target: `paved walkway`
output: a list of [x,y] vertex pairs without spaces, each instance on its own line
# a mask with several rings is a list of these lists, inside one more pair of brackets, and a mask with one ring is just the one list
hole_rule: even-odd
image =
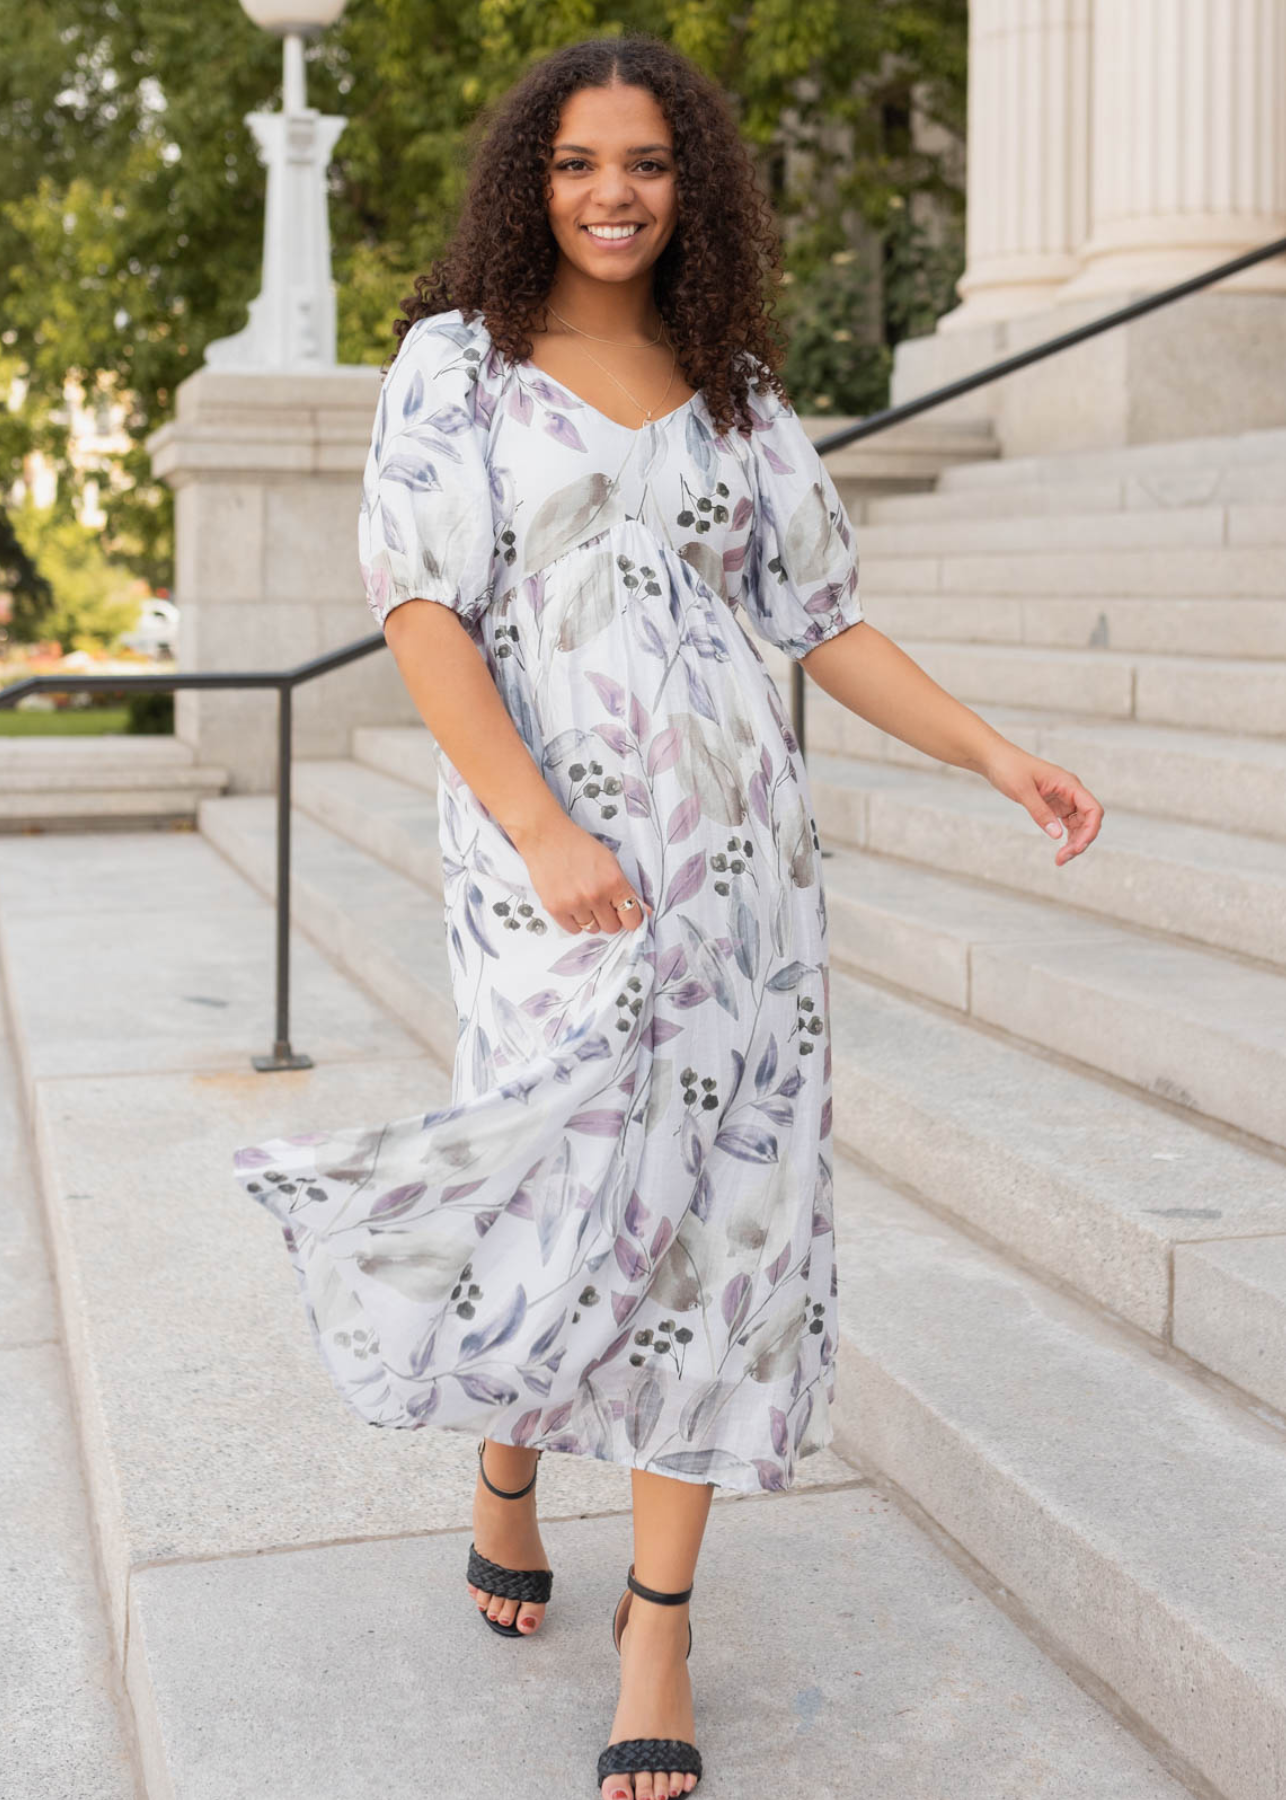
[[[18,1621],[2,1647],[11,1715],[6,1797],[177,1800],[418,1800],[441,1789],[468,1799],[498,1790],[497,1746],[503,1744],[506,1783],[593,1795],[593,1762],[609,1727],[617,1677],[608,1621],[630,1554],[628,1471],[553,1454],[541,1466],[545,1540],[559,1578],[545,1628],[522,1646],[496,1638],[474,1618],[463,1581],[474,1473],[473,1439],[447,1433],[366,1431],[336,1395],[314,1352],[276,1225],[244,1202],[227,1173],[233,1146],[329,1118],[377,1120],[446,1101],[450,1081],[391,1016],[296,935],[294,1043],[318,1059],[313,1071],[263,1076],[248,1061],[271,1040],[272,911],[203,839],[185,833],[0,839],[0,948],[20,1065],[0,1063],[5,1168],[22,1157],[16,1090],[31,1104],[59,1297],[52,1299],[31,1177],[6,1185],[0,1464],[18,1493],[6,1509],[5,1550]],[[710,1799],[771,1787],[784,1800],[863,1794],[873,1800],[1176,1800],[1186,1790],[993,1604],[950,1544],[919,1529],[839,1446],[807,1460],[790,1495],[716,1499],[696,1584],[692,1666]],[[100,1601],[77,1454],[83,1455],[102,1571]],[[126,1724],[133,1716],[145,1785],[132,1785]],[[71,1429],[61,1335],[84,1448]]]

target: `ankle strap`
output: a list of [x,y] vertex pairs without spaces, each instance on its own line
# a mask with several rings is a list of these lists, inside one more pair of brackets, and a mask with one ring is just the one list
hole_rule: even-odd
[[543,1450],[537,1450],[537,1467],[528,1483],[518,1490],[509,1491],[498,1488],[487,1476],[483,1462],[485,1439],[478,1444],[479,1472],[486,1487],[496,1496],[506,1498],[517,1498],[525,1496],[534,1487],[537,1477],[539,1457],[543,1454]]
[[665,1592],[646,1587],[635,1578],[633,1563],[627,1575],[627,1585],[632,1592],[645,1599],[658,1604],[673,1605],[682,1604],[689,1599],[693,1591],[692,1585],[681,1592]]

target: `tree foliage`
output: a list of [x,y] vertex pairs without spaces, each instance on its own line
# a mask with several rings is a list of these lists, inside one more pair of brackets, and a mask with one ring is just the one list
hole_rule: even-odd
[[[0,191],[0,354],[17,359],[28,379],[27,440],[54,445],[63,378],[69,368],[128,397],[132,490],[106,497],[110,542],[134,570],[162,580],[167,552],[169,492],[152,483],[142,439],[171,413],[177,384],[200,365],[205,344],[240,329],[259,284],[265,178],[244,115],[279,105],[280,42],[252,25],[233,0],[195,8],[175,0],[0,0]],[[919,107],[957,134],[963,129],[967,0],[644,0],[351,0],[340,22],[307,50],[309,104],[347,117],[331,171],[331,220],[342,361],[383,361],[400,297],[450,236],[480,110],[534,59],[568,40],[626,29],[652,30],[695,58],[732,96],[788,231],[789,265],[802,291],[863,228],[883,244],[906,232],[907,200],[930,193],[958,216],[963,202],[941,158],[915,149],[902,125],[913,87]],[[816,380],[844,389],[843,355],[824,366],[814,354]],[[871,387],[871,356],[864,356],[856,390],[837,394],[840,411]],[[950,302],[949,279],[925,289],[919,315]],[[868,353],[890,335],[882,323],[860,325]],[[11,474],[16,446],[0,436]]]

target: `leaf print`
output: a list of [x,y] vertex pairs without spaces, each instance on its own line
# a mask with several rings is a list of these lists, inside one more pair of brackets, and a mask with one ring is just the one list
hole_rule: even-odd
[[526,1316],[527,1300],[524,1288],[520,1284],[516,1289],[506,1310],[489,1325],[467,1334],[461,1341],[460,1354],[466,1358],[475,1358],[505,1343],[517,1332]]
[[564,1137],[555,1153],[547,1160],[533,1194],[533,1205],[542,1265],[547,1265],[563,1223],[571,1211],[574,1194],[575,1172],[569,1140]]
[[[751,1328],[746,1349],[747,1372],[752,1380],[759,1384],[776,1382],[796,1363],[803,1334],[802,1314],[795,1313],[792,1307],[790,1315],[783,1319],[780,1315],[764,1314]],[[782,1288],[778,1297],[784,1300],[788,1299],[790,1289]]]
[[420,369],[416,368],[411,380],[403,397],[402,416],[404,421],[412,419],[423,408],[425,391],[423,377]]
[[721,1478],[735,1486],[747,1466],[743,1460],[728,1452],[714,1448],[697,1451],[673,1452],[655,1459],[649,1466],[659,1472],[685,1476],[701,1477],[716,1482]]
[[726,598],[727,594],[723,557],[709,542],[698,540],[689,540],[680,547],[677,553],[681,560],[690,566],[709,590]]
[[760,1164],[775,1163],[778,1159],[777,1139],[773,1134],[753,1126],[729,1126],[720,1131],[715,1138],[715,1146],[741,1161]]
[[587,449],[584,441],[572,423],[561,413],[551,412],[545,416],[544,428],[547,433],[568,448],[582,452]]
[[832,527],[826,496],[820,480],[815,480],[796,507],[791,519],[782,548],[783,558],[795,583],[800,585],[824,579],[830,567]]
[[592,1109],[574,1114],[567,1122],[567,1129],[577,1131],[587,1135],[614,1138],[619,1136],[625,1115],[621,1110],[603,1109]]
[[623,1293],[613,1290],[610,1295],[614,1321],[618,1326],[625,1323],[627,1319],[631,1317],[638,1304],[638,1300],[636,1296],[630,1293]]
[[571,391],[538,374],[533,373],[528,378],[528,386],[540,398],[548,404],[554,406],[564,405],[570,410],[580,410],[585,404]]
[[485,954],[496,958],[498,953],[486,930],[485,902],[482,892],[475,882],[469,881],[465,887],[465,923],[471,935]]
[[685,799],[673,810],[668,821],[666,837],[667,843],[673,843],[691,835],[701,817],[700,801],[693,795]]
[[658,734],[649,749],[646,766],[648,775],[654,777],[671,768],[678,760],[682,747],[682,738],[677,728],[669,727]]
[[751,1295],[752,1285],[748,1276],[743,1273],[735,1276],[727,1283],[721,1298],[721,1310],[731,1337],[735,1337],[744,1319]]
[[759,958],[759,931],[758,920],[743,898],[738,898],[733,910],[734,917],[733,946],[735,959],[742,974],[751,982],[755,980]]
[[702,714],[713,722],[717,722],[718,714],[708,687],[699,670],[689,661],[684,666],[689,700],[698,713]]
[[688,914],[679,914],[678,918],[687,944],[689,962],[694,971],[709,987],[718,1004],[735,1019],[740,1016],[733,986],[727,977],[722,956],[696,922]]
[[627,1397],[624,1418],[624,1427],[627,1440],[636,1451],[642,1450],[653,1434],[661,1415],[663,1400],[661,1385],[655,1374],[648,1370],[642,1380],[633,1384]]
[[663,1218],[660,1223],[652,1241],[649,1252],[652,1261],[656,1262],[664,1253],[672,1237],[673,1229],[671,1222],[668,1218]]
[[813,887],[818,879],[812,846],[812,820],[797,787],[791,798],[791,805],[780,822],[780,842],[785,850],[792,881],[796,887]]
[[794,466],[780,456],[771,445],[765,442],[762,446],[762,453],[773,471],[780,474],[787,475],[794,473]]
[[624,1220],[625,1229],[636,1238],[641,1238],[643,1226],[651,1215],[649,1211],[643,1204],[636,1189],[631,1194],[625,1211]]
[[596,734],[615,755],[623,758],[630,753],[632,747],[631,736],[625,728],[603,723],[595,727]]
[[421,1182],[396,1188],[381,1196],[372,1206],[371,1217],[387,1221],[404,1216],[426,1191],[426,1183]]
[[784,1274],[789,1264],[791,1249],[789,1239],[780,1253],[768,1267],[766,1274],[770,1285],[775,1287]]
[[771,1033],[755,1072],[754,1081],[756,1092],[762,1094],[770,1087],[775,1076],[778,1064],[778,1055],[776,1033]]
[[616,1260],[628,1282],[641,1282],[648,1272],[648,1261],[644,1253],[626,1238],[618,1237],[615,1242],[614,1249]]
[[779,1457],[785,1457],[789,1447],[788,1427],[785,1413],[779,1407],[769,1407],[769,1415],[772,1446]]
[[630,1334],[628,1329],[618,1335],[604,1352],[585,1366],[581,1374],[580,1385],[584,1387],[590,1386],[589,1377],[599,1369],[618,1356],[629,1340]]
[[529,1444],[535,1432],[541,1416],[539,1408],[523,1413],[511,1429],[511,1440],[516,1446],[523,1447]]
[[708,1220],[714,1195],[714,1191],[708,1168],[703,1168],[694,1187],[690,1208],[691,1215],[703,1222]]
[[441,491],[442,485],[432,464],[421,454],[397,454],[385,458],[381,466],[381,479],[401,486],[412,492],[425,493]]
[[703,1304],[703,1292],[699,1277],[693,1265],[691,1255],[680,1237],[676,1237],[660,1260],[655,1264],[648,1290],[648,1298],[657,1306],[676,1313],[693,1311]]
[[702,850],[685,860],[680,866],[665,892],[661,912],[665,912],[691,899],[701,886],[705,877],[707,852]]
[[614,717],[623,717],[624,711],[625,691],[620,683],[599,672],[587,672],[586,678],[599,694],[609,713]]
[[459,1385],[470,1398],[494,1406],[509,1405],[518,1399],[517,1390],[504,1382],[477,1372],[468,1372],[455,1375]]
[[534,411],[532,400],[526,390],[520,384],[515,384],[510,391],[507,403],[508,413],[525,425],[529,424]]
[[543,568],[565,550],[589,535],[618,520],[621,515],[621,502],[614,484],[604,473],[597,471],[582,476],[549,494],[537,510],[527,531],[525,560],[528,568]]
[[559,1315],[556,1321],[538,1336],[529,1347],[528,1356],[533,1360],[542,1357],[554,1344],[562,1330],[567,1317],[566,1308]]
[[713,1419],[730,1398],[734,1390],[733,1386],[724,1381],[716,1379],[697,1390],[684,1406],[679,1422],[679,1433],[688,1443],[695,1437],[704,1434]]
[[753,1459],[753,1465],[758,1472],[761,1488],[770,1491],[783,1491],[787,1489],[787,1482],[783,1470],[777,1465],[765,1459],[757,1459]]
[[802,978],[812,972],[810,967],[798,961],[792,961],[774,974],[766,985],[773,991],[791,991],[798,986]]
[[603,552],[587,558],[582,572],[571,587],[559,623],[557,647],[563,653],[572,652],[599,634],[615,616],[617,605],[610,552]]
[[694,1175],[699,1171],[704,1160],[704,1145],[694,1117],[690,1112],[685,1112],[682,1122],[680,1134],[683,1165],[688,1172]]
[[741,824],[746,814],[745,798],[733,761],[728,757],[726,744],[721,736],[709,732],[694,713],[682,713],[675,719],[675,728],[680,734],[680,778],[686,790],[700,797],[703,815],[729,825]]
[[629,728],[634,737],[640,741],[646,739],[650,728],[650,717],[646,709],[636,694],[630,696],[629,717]]

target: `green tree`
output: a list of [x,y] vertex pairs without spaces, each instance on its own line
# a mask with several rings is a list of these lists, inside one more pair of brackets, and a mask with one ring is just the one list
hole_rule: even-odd
[[[47,605],[42,607],[30,636],[58,641],[65,651],[106,648],[137,623],[141,597],[139,580],[106,557],[98,533],[56,507],[39,509],[29,500],[20,508],[11,510],[9,517],[14,534],[33,565],[38,565],[51,593]],[[15,626],[15,637],[28,635]]]
[[[905,227],[897,207],[928,193],[959,213],[963,202],[941,157],[915,149],[907,126],[911,100],[957,134],[964,124],[966,0],[626,0],[350,0],[341,22],[308,49],[309,102],[348,117],[332,169],[331,211],[342,361],[383,361],[400,297],[446,241],[463,192],[471,127],[481,107],[551,47],[595,33],[644,28],[675,42],[730,93],[786,226],[797,293],[824,274],[859,224],[883,243]],[[279,104],[280,42],[252,25],[233,0],[194,9],[181,0],[0,0],[0,303],[4,347],[18,358],[31,384],[26,407],[31,432],[48,434],[69,367],[129,397],[133,491],[105,497],[111,550],[155,582],[167,575],[170,493],[151,482],[143,440],[172,410],[176,385],[200,364],[205,344],[240,328],[259,282],[264,175],[243,115]],[[858,322],[864,345],[857,385],[837,393],[837,409],[875,389],[876,350],[909,307],[899,261],[894,317]],[[819,312],[835,305],[833,283],[818,296]],[[925,288],[931,311],[942,283]]]

